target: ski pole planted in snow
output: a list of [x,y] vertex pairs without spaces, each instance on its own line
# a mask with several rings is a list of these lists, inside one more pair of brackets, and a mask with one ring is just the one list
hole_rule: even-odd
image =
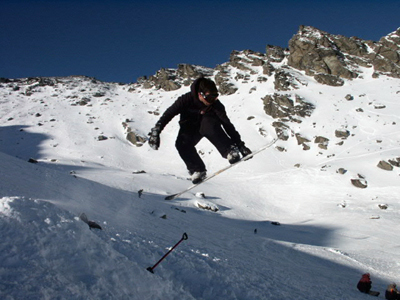
[[185,233],[184,233],[180,241],[173,246],[156,264],[152,267],[148,267],[147,270],[152,273],[154,273],[154,269],[175,249],[181,242],[188,239],[188,235]]

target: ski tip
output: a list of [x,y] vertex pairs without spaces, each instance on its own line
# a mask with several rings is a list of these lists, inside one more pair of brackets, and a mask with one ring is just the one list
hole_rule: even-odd
[[175,194],[167,196],[166,195],[165,200],[172,200],[179,194]]

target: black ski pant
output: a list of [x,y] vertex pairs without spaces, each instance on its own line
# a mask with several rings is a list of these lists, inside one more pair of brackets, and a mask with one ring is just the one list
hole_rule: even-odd
[[222,157],[226,158],[233,144],[234,144],[222,127],[218,119],[212,116],[203,115],[200,125],[187,126],[186,124],[181,124],[181,127],[175,145],[189,172],[190,173],[206,171],[206,167],[195,147],[204,136],[217,148]]

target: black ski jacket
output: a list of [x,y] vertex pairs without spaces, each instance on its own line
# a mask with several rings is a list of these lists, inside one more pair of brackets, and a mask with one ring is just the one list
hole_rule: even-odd
[[161,132],[167,124],[177,115],[180,114],[180,119],[179,123],[182,129],[193,130],[199,131],[202,119],[204,116],[216,118],[218,119],[225,131],[236,145],[241,145],[243,143],[239,134],[231,122],[226,113],[224,105],[218,100],[208,107],[200,101],[198,97],[198,87],[202,78],[195,80],[191,86],[191,91],[181,96],[166,110],[157,123]]

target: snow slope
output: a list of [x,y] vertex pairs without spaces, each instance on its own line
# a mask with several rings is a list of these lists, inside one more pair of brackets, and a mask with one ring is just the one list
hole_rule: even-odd
[[[164,110],[181,94],[188,91],[188,86],[172,92],[95,81],[85,77],[59,78],[54,87],[2,82],[0,89],[0,229],[2,240],[0,247],[0,298],[5,299],[365,299],[369,297],[358,292],[355,287],[363,272],[371,273],[374,289],[383,292],[389,283],[400,279],[399,215],[400,167],[388,172],[377,167],[379,161],[400,157],[400,80],[383,76],[374,79],[366,68],[363,78],[347,81],[343,87],[322,86],[300,72],[292,70],[304,83],[295,92],[316,106],[312,116],[293,126],[289,140],[275,143],[285,151],[272,147],[173,201],[165,201],[163,197],[189,187],[188,175],[174,147],[178,126],[176,118],[164,129],[160,151],[153,151],[147,144],[137,147],[128,142],[122,122],[126,122],[140,135],[145,136]],[[239,89],[235,94],[221,97],[230,117],[249,148],[257,149],[275,137],[274,120],[263,112],[262,96],[274,92],[272,80],[262,83],[253,74],[247,82],[235,82]],[[217,170],[227,163],[205,139],[198,145],[210,173]],[[151,273],[145,269],[157,262],[185,233],[189,236]],[[311,139],[308,152],[296,143],[296,132]],[[82,212],[104,229],[91,229],[78,218]],[[350,181],[362,175],[368,183],[368,189],[355,188]],[[321,149],[313,141],[317,135],[329,138],[328,150]],[[345,140],[335,137],[335,130],[345,128],[352,134]],[[215,212],[198,208],[197,203],[219,209]],[[355,97],[351,102],[345,99],[347,93]],[[78,103],[86,98],[91,100],[83,106]],[[348,170],[344,175],[338,173],[339,167]],[[203,192],[207,198],[195,197],[198,192]],[[38,163],[28,163],[29,158],[37,159]],[[378,208],[384,203],[388,209]]]

